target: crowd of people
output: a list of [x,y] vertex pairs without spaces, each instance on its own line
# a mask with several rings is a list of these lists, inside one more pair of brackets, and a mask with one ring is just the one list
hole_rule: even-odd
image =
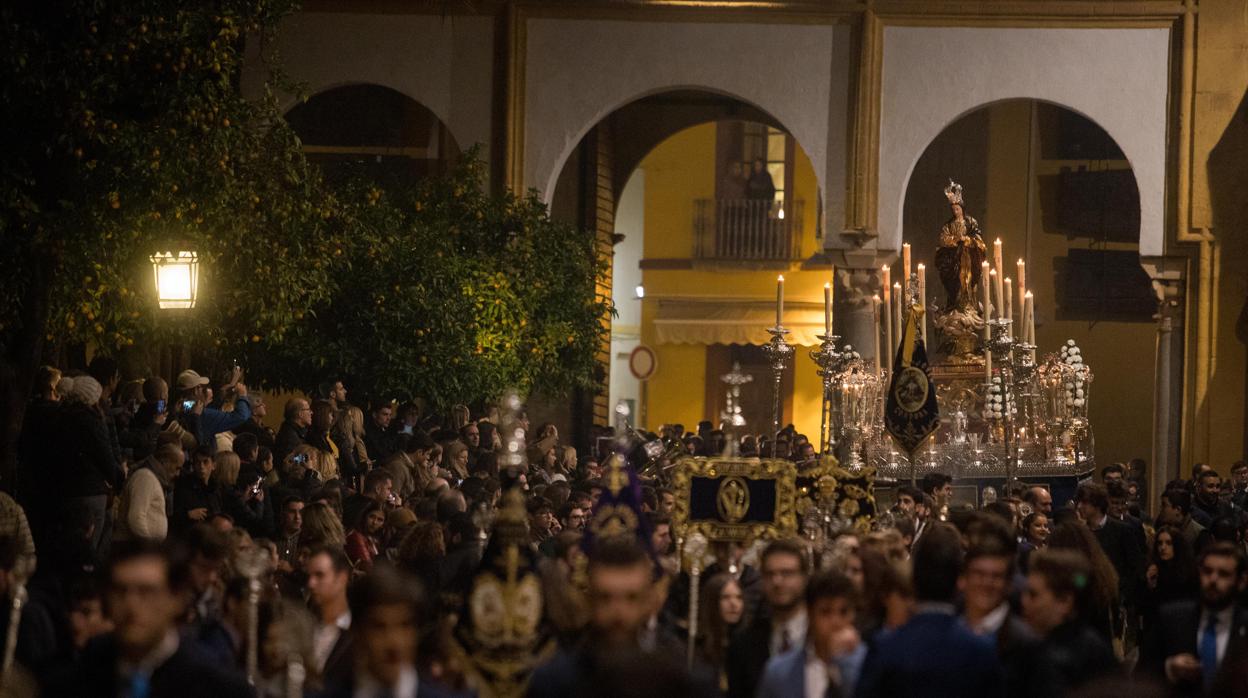
[[[1000,498],[978,508],[957,502],[950,477],[930,472],[919,486],[900,484],[870,527],[844,526],[834,535],[713,543],[710,563],[691,576],[671,517],[680,507],[670,477],[679,456],[736,453],[790,459],[802,470],[817,463],[816,447],[790,426],[776,436],[733,437],[705,422],[691,432],[672,424],[653,434],[597,427],[581,453],[552,424],[531,425],[523,412],[457,406],[444,415],[384,400],[361,409],[338,379],[284,403],[279,428],[268,427],[265,398],[248,390],[237,365],[210,378],[186,369],[171,383],[154,376],[123,382],[116,362],[100,355],[83,371],[40,370],[19,441],[17,480],[0,497],[0,593],[23,602],[0,614],[0,640],[16,660],[0,681],[0,694],[63,696],[344,696],[370,698],[455,695],[795,697],[1153,695],[1248,695],[1248,612],[1245,608],[1248,465],[1235,463],[1226,482],[1206,464],[1149,497],[1142,463],[1108,465],[1079,487],[1071,501],[1056,502],[1046,485],[1007,487]],[[543,603],[516,593],[478,594],[475,587],[509,506],[518,511]],[[514,647],[524,628],[540,628],[527,656],[510,657],[510,692],[485,687],[454,633],[467,622],[498,633],[498,647]],[[513,555],[505,572],[514,581],[522,559]]]

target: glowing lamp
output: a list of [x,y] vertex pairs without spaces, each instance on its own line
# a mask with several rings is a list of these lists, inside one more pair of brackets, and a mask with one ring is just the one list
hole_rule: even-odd
[[149,258],[152,264],[158,301],[160,309],[189,309],[194,307],[197,299],[199,262],[197,253],[193,249],[156,252]]

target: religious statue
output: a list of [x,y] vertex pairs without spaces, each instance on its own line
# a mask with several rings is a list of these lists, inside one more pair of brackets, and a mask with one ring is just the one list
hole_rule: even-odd
[[978,222],[964,211],[963,187],[950,179],[949,185],[943,190],[953,214],[941,229],[935,260],[941,282],[946,292],[946,302],[943,308],[935,314],[934,323],[941,332],[943,340],[941,346],[946,353],[960,360],[973,361],[976,355],[975,343],[985,324],[976,300],[981,265],[985,258],[986,246]]

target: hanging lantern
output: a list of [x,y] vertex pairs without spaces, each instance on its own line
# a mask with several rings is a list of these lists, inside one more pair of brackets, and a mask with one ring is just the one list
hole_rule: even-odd
[[197,300],[199,264],[198,255],[194,250],[176,249],[175,250],[158,252],[151,256],[158,301],[160,309],[189,309],[194,307]]

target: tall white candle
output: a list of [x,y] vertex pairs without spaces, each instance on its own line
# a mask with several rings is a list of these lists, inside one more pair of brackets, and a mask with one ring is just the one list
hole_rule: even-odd
[[[1011,278],[1007,277],[1003,280],[1004,288],[1005,319],[1013,319],[1014,316],[1013,311],[1014,306],[1013,293],[1013,284]],[[1022,309],[1021,304],[1019,310],[1021,315]]]
[[990,286],[993,290],[991,302],[993,306],[993,317],[1000,318],[1004,317],[1004,308],[1001,302],[1001,292],[1000,277],[996,269],[990,269]]
[[784,300],[784,276],[779,274],[777,282],[776,318],[776,327],[782,326],[782,320]]
[[831,282],[826,282],[824,286],[824,304],[825,326],[825,336],[830,336],[832,333],[832,301]]
[[883,299],[882,308],[884,316],[882,320],[884,327],[884,339],[885,355],[889,351],[892,346],[893,328],[892,283],[890,277],[890,269],[888,265],[881,266],[882,280],[882,289]]
[[[908,289],[910,283],[911,269],[911,245],[908,243],[904,243],[902,248],[903,276],[901,280],[903,294],[902,298],[904,303],[904,294]],[[899,335],[903,330],[898,327]]]
[[897,331],[889,348],[889,355],[891,356],[901,342],[904,331],[903,321],[904,317],[903,308],[902,288],[900,282],[895,282],[893,286],[894,302],[892,310],[894,316],[893,321]]
[[1035,319],[1034,298],[1031,291],[1027,291],[1025,295],[1025,318],[1027,330],[1027,337],[1025,341],[1030,344],[1036,345]]
[[917,265],[917,275],[919,306],[922,311],[919,316],[920,332],[923,341],[926,346],[927,341],[926,302],[926,287],[925,266],[922,262]]
[[1023,314],[1025,300],[1026,288],[1026,265],[1024,259],[1018,258],[1016,266],[1017,270],[1016,277],[1018,301],[1020,314]]
[[883,371],[881,346],[882,339],[881,334],[881,312],[882,302],[879,294],[874,294],[872,300],[874,331],[874,351],[875,363],[878,373],[882,374]]

